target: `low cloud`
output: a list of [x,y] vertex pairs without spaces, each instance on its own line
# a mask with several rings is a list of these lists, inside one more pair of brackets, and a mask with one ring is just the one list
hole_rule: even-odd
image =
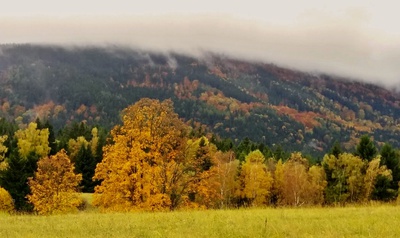
[[397,87],[400,83],[400,37],[368,27],[365,23],[369,19],[362,14],[352,14],[348,17],[340,18],[334,18],[314,16],[312,12],[294,24],[276,24],[249,19],[231,17],[230,15],[216,15],[178,16],[174,15],[131,17],[51,17],[21,17],[17,18],[7,17],[0,18],[1,43],[29,43],[75,45],[120,45],[149,50],[166,52],[173,51],[198,56],[205,52],[209,51],[243,59],[261,61],[310,72],[323,72],[370,82],[390,87]]

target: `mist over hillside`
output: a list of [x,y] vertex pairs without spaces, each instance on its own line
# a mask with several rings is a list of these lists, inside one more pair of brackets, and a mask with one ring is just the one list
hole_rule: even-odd
[[168,52],[146,51],[114,46],[102,47],[66,47],[43,45],[0,45],[0,116],[23,124],[38,118],[50,120],[57,128],[74,121],[81,121],[110,128],[120,122],[119,114],[122,109],[144,97],[156,98],[161,100],[169,98],[173,100],[176,112],[193,127],[208,132],[212,132],[221,137],[239,141],[245,138],[264,143],[272,147],[280,145],[291,151],[301,151],[308,154],[321,155],[338,140],[346,150],[353,150],[361,135],[368,134],[373,137],[378,146],[385,142],[389,142],[395,146],[400,147],[400,94],[376,85],[364,83],[326,74],[307,73],[280,67],[275,65],[237,59],[210,53],[203,53],[197,57]]

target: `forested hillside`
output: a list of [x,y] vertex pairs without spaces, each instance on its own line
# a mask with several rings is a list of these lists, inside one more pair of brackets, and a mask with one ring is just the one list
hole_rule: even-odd
[[56,132],[66,125],[75,122],[84,122],[90,126],[98,125],[108,130],[120,122],[120,111],[144,97],[154,98],[162,100],[170,98],[174,103],[175,110],[188,124],[204,133],[211,132],[222,138],[229,138],[237,144],[246,137],[253,141],[261,142],[272,148],[282,147],[288,151],[299,151],[322,159],[322,155],[338,140],[346,151],[353,151],[362,134],[367,134],[373,138],[378,147],[387,141],[395,147],[400,147],[400,95],[396,93],[374,85],[366,84],[326,75],[317,75],[289,70],[270,64],[247,62],[206,53],[202,58],[195,58],[172,53],[164,54],[114,47],[103,48],[77,47],[64,48],[55,46],[17,45],[1,45],[0,50],[0,117],[20,124],[34,121],[38,118],[43,121],[47,120],[53,125]]

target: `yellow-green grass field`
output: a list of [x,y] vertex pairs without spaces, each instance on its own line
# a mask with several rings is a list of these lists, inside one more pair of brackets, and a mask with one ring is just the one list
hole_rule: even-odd
[[223,210],[191,211],[162,212],[158,213],[141,212],[137,213],[101,213],[92,207],[85,211],[73,214],[46,216],[0,214],[0,237],[126,237],[400,237],[400,206],[388,205],[376,205],[374,206],[346,207],[314,208],[278,208]]

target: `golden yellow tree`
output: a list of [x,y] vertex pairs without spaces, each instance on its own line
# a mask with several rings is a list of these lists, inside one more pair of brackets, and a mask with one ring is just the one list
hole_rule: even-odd
[[326,186],[326,180],[324,170],[318,166],[309,167],[307,159],[302,157],[301,153],[292,153],[288,161],[284,163],[280,160],[276,165],[274,176],[275,176],[274,191],[277,197],[277,203],[280,205],[285,205],[296,206],[307,205],[322,204],[324,201],[324,195],[323,193]]
[[97,149],[99,142],[98,128],[94,127],[91,132],[93,138],[89,141],[86,140],[84,136],[80,136],[75,139],[70,139],[68,142],[68,149],[69,155],[72,161],[76,163],[76,158],[82,146],[86,149],[90,148],[92,155],[96,156],[97,152]]
[[299,206],[305,203],[306,197],[307,188],[308,176],[307,172],[308,162],[305,158],[302,157],[300,153],[292,153],[288,161],[283,164],[283,182],[280,188],[280,198],[279,204],[284,205],[288,205]]
[[217,171],[216,180],[218,181],[219,187],[218,185],[220,199],[219,208],[223,208],[230,207],[234,198],[235,194],[235,190],[237,187],[237,180],[239,164],[239,160],[236,160],[233,151],[224,152],[218,151],[215,155],[217,161],[215,165]]
[[90,143],[82,136],[80,136],[75,139],[70,139],[68,142],[68,150],[71,161],[75,163],[76,161],[76,157],[82,147],[85,147],[83,148],[87,149]]
[[141,203],[145,199],[143,190],[149,190],[148,188],[150,184],[146,181],[149,174],[143,171],[147,165],[144,162],[142,158],[145,156],[145,152],[140,149],[140,144],[136,142],[131,138],[120,134],[119,128],[115,127],[111,134],[113,137],[113,144],[107,145],[103,148],[103,161],[97,165],[95,173],[94,179],[101,180],[101,185],[95,187],[95,191],[93,203],[94,205],[99,206],[105,209],[116,210],[131,210],[138,209]]
[[240,174],[240,182],[241,186],[239,191],[240,197],[246,201],[248,205],[253,206],[257,206],[267,204],[271,191],[273,180],[271,173],[267,169],[266,165],[264,163],[265,159],[262,153],[258,150],[251,152],[246,156],[244,164],[242,166]]
[[371,199],[371,195],[375,187],[375,185],[378,175],[380,175],[386,177],[390,182],[392,179],[392,171],[388,170],[386,166],[380,166],[380,160],[381,160],[380,156],[378,156],[370,161],[366,170],[364,178],[364,190],[365,188],[364,200],[367,201]]
[[318,205],[323,204],[325,200],[324,197],[324,192],[327,185],[326,176],[324,169],[320,166],[314,165],[309,168],[308,173],[308,193],[306,197],[307,204],[311,204]]
[[76,211],[78,206],[81,204],[81,200],[77,192],[79,183],[83,176],[74,173],[74,167],[71,163],[65,151],[63,150],[56,154],[56,155],[44,158],[38,161],[38,169],[33,178],[29,178],[28,184],[29,184],[31,192],[27,197],[30,202],[34,205],[34,210],[41,214],[50,214]]
[[49,131],[47,128],[43,129],[37,129],[37,124],[32,122],[28,126],[26,129],[21,129],[15,132],[15,136],[18,140],[17,144],[19,153],[21,157],[26,159],[30,153],[34,152],[41,157],[45,157],[49,154],[50,150],[48,139],[49,135]]
[[6,135],[2,135],[4,136],[0,136],[0,162],[4,160],[5,158],[5,154],[7,153],[8,149],[4,144],[4,142],[7,140],[8,136]]
[[7,164],[5,160],[5,154],[7,153],[8,149],[4,144],[8,137],[7,135],[2,135],[4,136],[0,136],[0,170],[3,170],[7,168]]
[[106,209],[121,210],[158,210],[173,209],[179,206],[184,194],[188,191],[190,184],[194,182],[193,176],[197,176],[192,159],[185,156],[185,152],[188,128],[173,110],[172,101],[168,100],[161,102],[149,99],[141,99],[140,101],[124,110],[122,114],[123,125],[115,127],[111,132],[112,143],[103,148],[103,161],[97,165],[94,179],[100,180],[101,184],[95,188],[94,204]]
[[8,191],[1,187],[0,188],[0,212],[10,212],[14,209],[14,205],[13,200],[11,196],[8,192]]
[[92,138],[90,142],[90,146],[92,154],[92,155],[97,156],[97,149],[99,148],[97,148],[99,144],[99,140],[98,129],[95,127],[94,127],[91,132],[92,136]]
[[284,175],[284,165],[281,159],[279,159],[275,166],[275,170],[273,172],[273,179],[274,177],[273,183],[272,192],[274,196],[273,198],[275,198],[273,202],[280,204],[283,199],[283,192],[282,192],[284,185],[285,180]]

